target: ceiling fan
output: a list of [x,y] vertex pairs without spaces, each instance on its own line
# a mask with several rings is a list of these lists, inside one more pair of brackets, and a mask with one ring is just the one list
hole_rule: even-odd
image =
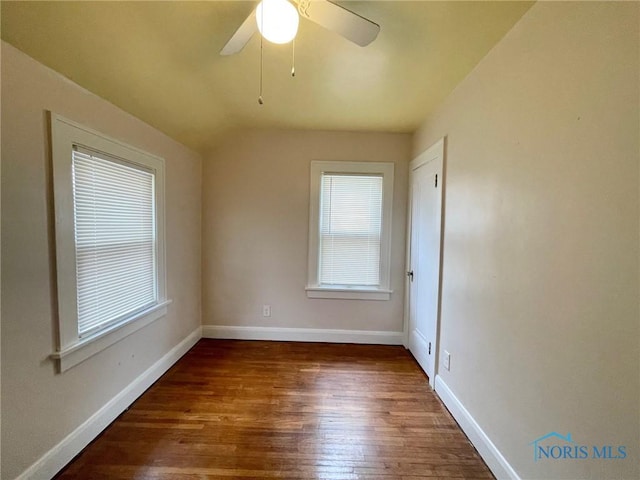
[[365,46],[371,43],[377,36],[380,30],[380,26],[372,21],[328,0],[262,0],[252,11],[236,31],[220,52],[221,55],[230,55],[240,52],[256,32],[260,32],[264,38],[275,43],[288,43],[295,37],[300,16],[308,19],[325,28],[338,34],[360,46]]

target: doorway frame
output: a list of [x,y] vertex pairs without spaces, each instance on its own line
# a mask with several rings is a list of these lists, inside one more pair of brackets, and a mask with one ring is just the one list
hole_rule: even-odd
[[411,269],[412,238],[413,182],[414,172],[420,167],[432,161],[439,162],[439,177],[441,182],[440,215],[439,262],[437,289],[437,307],[434,338],[433,374],[429,376],[429,385],[435,389],[435,380],[438,375],[440,360],[440,342],[442,295],[444,238],[445,226],[446,171],[446,153],[447,137],[444,136],[414,158],[409,165],[409,184],[408,193],[405,268],[405,290],[403,324],[403,337],[404,347],[409,350],[410,345],[409,332],[410,322],[411,283],[408,274]]

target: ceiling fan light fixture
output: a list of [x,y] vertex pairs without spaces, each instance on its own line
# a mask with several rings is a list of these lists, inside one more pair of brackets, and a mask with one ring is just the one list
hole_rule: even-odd
[[257,7],[256,16],[256,21],[260,34],[267,40],[273,43],[280,44],[288,43],[294,39],[297,33],[299,21],[299,16],[296,7],[286,0],[262,0]]

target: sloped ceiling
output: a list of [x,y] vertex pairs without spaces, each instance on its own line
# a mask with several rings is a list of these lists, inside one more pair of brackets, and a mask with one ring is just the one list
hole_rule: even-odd
[[263,127],[365,131],[412,132],[523,15],[533,2],[445,2],[365,1],[337,3],[381,25],[380,36],[364,49],[302,18],[296,44],[296,78],[290,77],[292,47],[264,43],[264,105],[258,105],[259,37],[255,36],[239,55],[220,57],[219,51],[256,4],[252,2],[232,1],[115,2],[1,1],[1,35],[4,40],[82,86],[196,150],[207,151],[228,128]]

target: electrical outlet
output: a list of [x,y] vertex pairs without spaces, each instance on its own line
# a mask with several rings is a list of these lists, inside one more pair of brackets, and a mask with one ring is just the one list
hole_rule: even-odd
[[444,350],[443,357],[443,364],[444,368],[448,371],[450,371],[450,354],[448,351]]
[[266,304],[264,305],[263,306],[263,317],[271,317],[271,306]]

